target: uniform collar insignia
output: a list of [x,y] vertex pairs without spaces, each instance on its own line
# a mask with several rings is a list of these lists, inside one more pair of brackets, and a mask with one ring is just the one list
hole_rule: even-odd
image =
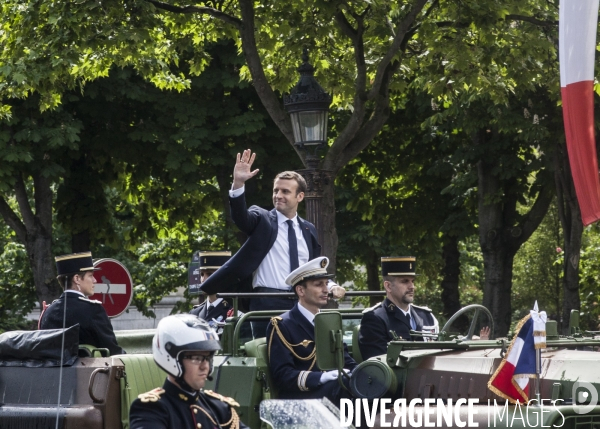
[[160,398],[160,397],[165,391],[164,389],[160,388],[156,388],[148,392],[138,395],[138,398],[144,403],[153,402],[157,402]]
[[185,395],[181,393],[179,393],[179,396],[182,400],[187,401],[188,399],[189,398]]
[[389,303],[387,307],[389,311],[394,311],[396,307],[393,303]]
[[232,398],[224,396],[215,392],[211,390],[204,390],[204,393],[207,395],[220,400],[221,401],[226,403],[231,406],[240,407],[239,403]]

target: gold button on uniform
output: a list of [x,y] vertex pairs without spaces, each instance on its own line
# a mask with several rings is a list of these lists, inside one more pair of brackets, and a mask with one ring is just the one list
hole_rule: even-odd
[[200,429],[202,428],[202,424],[201,423],[197,423],[197,428]]

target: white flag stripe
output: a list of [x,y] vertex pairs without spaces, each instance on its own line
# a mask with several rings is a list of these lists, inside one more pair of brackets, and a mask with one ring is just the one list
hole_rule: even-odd
[[518,366],[517,365],[518,360],[523,348],[524,344],[524,342],[522,338],[518,337],[517,338],[513,344],[510,353],[507,357],[507,362],[511,364],[514,367]]
[[101,293],[120,294],[126,294],[126,284],[115,284],[111,283],[110,286],[110,291],[107,284],[103,283],[96,283],[94,289],[94,293],[97,294]]
[[559,40],[560,70],[561,88],[578,81],[594,81],[594,66],[599,0],[561,0],[559,11]]

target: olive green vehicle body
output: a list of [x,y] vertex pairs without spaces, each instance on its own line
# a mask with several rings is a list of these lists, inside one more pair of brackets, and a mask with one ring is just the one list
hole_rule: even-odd
[[[506,350],[507,342],[502,340],[417,342],[394,341],[389,344],[387,354],[364,361],[352,375],[362,390],[375,379],[379,391],[385,385],[382,397],[429,400],[435,415],[438,398],[444,404],[462,399],[478,400],[472,420],[480,427],[516,428],[533,427],[600,428],[600,407],[596,406],[585,414],[579,414],[583,405],[558,405],[572,403],[574,382],[587,382],[596,389],[600,388],[600,341],[577,334],[567,338],[548,339],[548,348],[542,355],[541,398],[545,400],[545,408],[508,405],[487,388],[487,383],[501,361],[501,351]],[[166,375],[153,361],[151,351],[152,330],[116,331],[118,342],[129,354],[120,356],[79,358],[72,366],[62,368],[61,396],[58,400],[60,368],[0,367],[0,428],[55,428],[57,415],[61,429],[128,429],[129,404],[140,394],[162,385]],[[269,375],[266,338],[242,343],[239,338],[242,323],[271,316],[274,312],[253,312],[238,318],[229,318],[222,336],[223,351],[214,358],[214,374],[205,387],[234,398],[240,405],[238,413],[242,421],[254,429],[265,427],[260,418],[260,402],[266,399],[277,399],[277,387]],[[336,368],[342,336],[340,327],[317,323],[316,334],[327,347],[318,347],[319,366],[322,361]],[[340,310],[342,317],[358,320],[361,316],[360,310]],[[359,361],[355,327],[354,337],[349,347]],[[458,421],[468,421],[465,406]],[[390,423],[398,416],[392,412],[385,418]],[[408,420],[405,427],[423,427],[423,423],[411,426]],[[547,400],[562,400],[553,406]],[[377,418],[374,427],[380,427],[381,421]],[[459,427],[442,425],[433,427]]]

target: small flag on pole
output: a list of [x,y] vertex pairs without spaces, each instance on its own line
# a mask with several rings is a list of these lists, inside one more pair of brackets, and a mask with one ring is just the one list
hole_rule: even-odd
[[536,364],[536,349],[546,348],[546,334],[545,330],[546,312],[538,312],[536,302],[536,309],[530,311],[530,313],[519,322],[516,329],[517,334],[511,343],[507,353],[497,369],[488,382],[488,388],[497,395],[506,399],[513,403],[527,403],[530,397],[530,381],[537,377]]

